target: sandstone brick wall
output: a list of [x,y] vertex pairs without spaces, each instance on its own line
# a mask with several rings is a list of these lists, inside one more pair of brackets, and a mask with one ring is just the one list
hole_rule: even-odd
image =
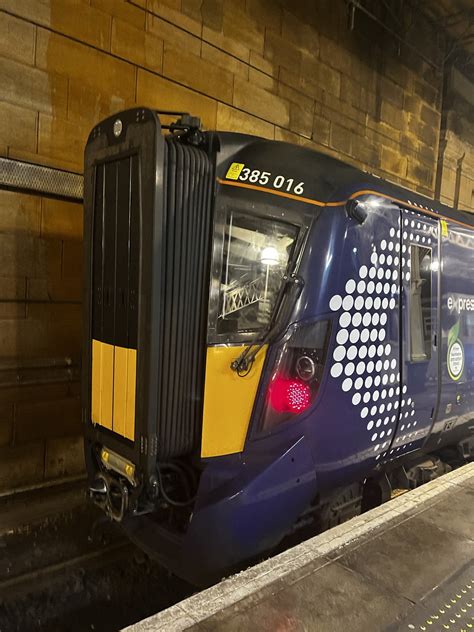
[[[0,154],[81,172],[83,149],[90,128],[101,118],[133,104],[189,111],[201,117],[206,127],[241,131],[311,146],[427,194],[434,193],[441,123],[442,75],[418,57],[357,13],[354,32],[347,28],[346,3],[342,0],[241,0],[0,0]],[[73,371],[52,373],[51,365],[76,361],[80,350],[81,207],[17,193],[0,192],[0,357],[6,365],[0,375],[26,374],[29,384],[0,387],[0,491],[82,471],[79,390]],[[428,23],[414,22],[410,31],[426,58],[438,64],[442,53]],[[442,199],[452,200],[449,181],[451,174],[449,164],[443,176]],[[467,184],[459,201],[473,209],[472,192]]]

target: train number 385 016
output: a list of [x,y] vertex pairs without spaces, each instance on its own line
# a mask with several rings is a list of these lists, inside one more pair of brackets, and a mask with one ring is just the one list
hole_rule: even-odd
[[292,178],[288,178],[282,175],[274,175],[270,172],[247,168],[244,163],[237,163],[233,162],[230,166],[226,174],[227,179],[240,181],[263,186],[270,186],[276,189],[299,195],[304,194],[304,182],[299,182]]

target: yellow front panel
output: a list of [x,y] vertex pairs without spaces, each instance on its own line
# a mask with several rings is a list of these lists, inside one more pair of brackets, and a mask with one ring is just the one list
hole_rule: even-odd
[[106,343],[99,343],[102,345],[101,356],[100,389],[101,389],[100,419],[99,423],[103,426],[111,430],[113,429],[113,400],[114,368],[114,346]]
[[101,382],[102,360],[102,342],[92,339],[92,390],[91,417],[93,423],[100,424],[101,400]]
[[232,347],[209,347],[207,352],[201,457],[211,457],[240,452],[243,450],[249,423],[262,370],[267,348],[265,347],[260,350],[248,375],[240,378],[230,367],[231,363],[240,355],[245,347]]
[[127,409],[127,391],[128,377],[127,373],[128,365],[128,349],[121,347],[115,347],[114,370],[114,389],[113,412],[113,431],[125,437]]
[[124,436],[134,442],[135,436],[135,413],[136,391],[137,352],[135,349],[127,349],[128,356],[128,360],[127,364],[128,368],[127,377],[127,398],[125,424],[125,429]]

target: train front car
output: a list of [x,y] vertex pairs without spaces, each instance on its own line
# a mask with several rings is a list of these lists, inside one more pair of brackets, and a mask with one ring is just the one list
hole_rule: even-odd
[[[177,574],[202,585],[277,546],[283,538],[303,528],[324,528],[384,499],[391,489],[384,471],[420,453],[430,436],[445,444],[453,427],[446,428],[439,410],[439,341],[446,337],[440,318],[439,249],[442,238],[438,219],[418,202],[397,199],[404,192],[338,161],[304,148],[232,133],[203,133],[193,117],[181,116],[165,136],[156,112],[137,108],[108,119],[93,129],[87,144],[85,166],[85,288],[84,405],[86,458],[92,498],[143,548]],[[467,359],[448,395],[456,398],[459,383],[468,394],[474,378]],[[465,430],[458,431],[456,442],[466,435],[474,406],[467,394],[461,401]],[[472,245],[464,250],[472,265]],[[474,296],[473,286],[463,291]],[[432,433],[435,416],[440,422]]]

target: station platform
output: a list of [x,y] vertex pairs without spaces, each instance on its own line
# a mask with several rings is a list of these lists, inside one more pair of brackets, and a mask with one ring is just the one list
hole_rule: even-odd
[[376,631],[467,632],[474,629],[474,462],[439,478],[259,564],[126,629],[126,632],[177,632],[182,630],[232,632],[251,630],[267,632],[335,632],[341,630],[368,632]]

